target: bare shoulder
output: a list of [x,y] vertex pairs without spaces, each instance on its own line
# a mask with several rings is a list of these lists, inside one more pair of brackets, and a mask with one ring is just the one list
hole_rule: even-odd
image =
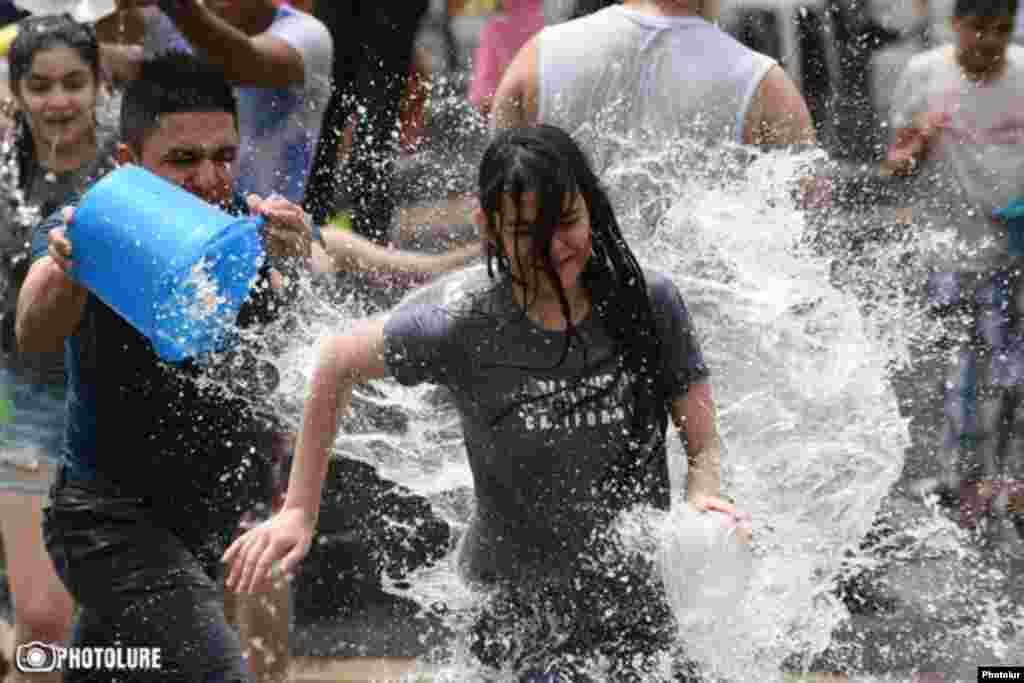
[[751,144],[769,144],[778,145],[801,144],[814,144],[815,136],[812,120],[805,100],[794,82],[778,64],[769,69],[759,86],[747,116],[744,132],[744,142]]
[[539,91],[538,74],[538,60],[540,33],[533,36],[519,51],[507,69],[500,83],[495,95],[493,114],[491,123],[494,128],[509,128],[527,125],[536,121],[538,113],[538,95]]

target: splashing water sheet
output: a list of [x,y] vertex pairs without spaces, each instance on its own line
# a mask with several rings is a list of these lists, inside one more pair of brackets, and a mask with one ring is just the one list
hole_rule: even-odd
[[[946,671],[950,680],[980,664],[1012,662],[1021,645],[1007,574],[986,565],[956,525],[934,508],[892,497],[910,441],[907,419],[900,411],[891,375],[908,360],[908,344],[924,323],[900,285],[908,277],[894,249],[874,261],[869,300],[848,268],[844,287],[838,283],[836,257],[807,248],[808,217],[793,198],[798,179],[820,160],[816,153],[751,152],[725,148],[716,154],[683,139],[647,155],[627,140],[608,140],[612,149],[633,151],[601,166],[625,233],[643,265],[667,273],[679,287],[693,317],[712,376],[724,445],[723,490],[753,517],[754,551],[739,578],[741,597],[727,609],[718,604],[711,620],[678,613],[680,645],[712,681],[783,681],[823,663],[858,680],[906,680],[915,671]],[[408,388],[386,381],[356,389],[354,416],[344,419],[335,453],[374,465],[380,474],[428,498],[458,534],[472,513],[472,486],[457,417],[431,387]],[[297,430],[320,339],[345,330],[365,312],[356,296],[329,303],[305,283],[304,311],[260,335],[260,358],[278,368],[280,379],[265,405]],[[470,660],[461,634],[472,621],[482,597],[460,579],[453,554],[386,587],[442,615],[453,635],[447,645],[424,657],[410,680],[473,680],[485,674]],[[665,530],[677,514],[642,510],[625,515],[618,530],[626,543],[664,565],[674,537]],[[883,617],[861,618],[837,595],[836,584],[852,573],[869,574],[897,598],[899,609]],[[670,438],[670,469],[677,502],[685,480],[685,456],[677,439]],[[881,513],[896,521],[881,552],[864,544]],[[693,579],[694,574],[663,572],[667,593],[694,590],[671,582]],[[488,671],[488,680],[504,680],[506,675]]]

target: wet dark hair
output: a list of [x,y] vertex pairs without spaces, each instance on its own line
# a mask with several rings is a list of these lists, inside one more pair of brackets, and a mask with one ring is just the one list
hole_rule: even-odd
[[226,112],[232,115],[237,129],[238,123],[237,101],[232,87],[222,70],[184,51],[172,50],[142,62],[138,76],[126,89],[123,96],[120,122],[122,139],[135,153],[140,153],[146,139],[159,125],[161,116],[178,113],[199,112]]
[[[17,96],[21,97],[21,82],[29,75],[34,60],[38,52],[59,47],[67,47],[75,51],[92,72],[96,85],[100,80],[100,49],[96,33],[90,25],[77,22],[67,14],[55,15],[30,16],[18,22],[18,32],[8,52],[10,91]],[[15,126],[13,152],[19,171],[19,188],[24,190],[31,177],[30,170],[36,162],[35,148],[27,113],[19,110],[15,115]]]
[[998,17],[1016,17],[1018,9],[1018,0],[956,0],[953,11],[953,17],[960,18],[972,16],[993,18]]
[[95,31],[90,25],[76,22],[68,14],[27,17],[18,23],[18,32],[8,52],[10,88],[14,94],[20,94],[21,81],[29,74],[35,55],[40,51],[65,46],[76,51],[84,63],[90,67],[97,82],[100,80],[100,49]]
[[[485,151],[479,170],[479,200],[491,231],[496,235],[504,197],[509,194],[518,206],[524,193],[536,192],[538,217],[531,228],[531,264],[523,264],[526,268],[541,264],[554,284],[568,325],[562,355],[556,366],[563,364],[573,343],[585,344],[571,320],[569,304],[550,258],[550,246],[556,230],[560,227],[567,204],[577,193],[584,199],[591,219],[593,254],[583,272],[582,283],[590,296],[595,313],[599,315],[614,345],[615,357],[621,359],[613,382],[602,388],[571,386],[574,393],[585,398],[563,409],[562,418],[586,404],[596,402],[617,388],[625,373],[631,374],[634,406],[631,440],[642,447],[661,442],[666,431],[668,394],[663,377],[662,346],[643,271],[622,234],[609,199],[583,151],[566,132],[554,126],[542,125],[500,132]],[[514,278],[510,258],[499,241],[488,249],[488,271],[493,277],[495,269],[507,279]],[[524,403],[553,397],[541,396],[514,403],[497,420],[503,419]]]

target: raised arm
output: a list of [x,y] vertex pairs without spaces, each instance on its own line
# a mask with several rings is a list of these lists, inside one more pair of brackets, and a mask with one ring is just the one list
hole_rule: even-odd
[[189,43],[203,53],[206,58],[223,69],[229,80],[236,85],[263,87],[284,87],[305,80],[303,59],[300,53],[285,41],[264,32],[250,36],[221,19],[200,0],[118,0],[119,6],[125,10],[138,10],[158,6],[169,16]]
[[521,127],[536,123],[539,113],[538,54],[539,34],[532,37],[519,51],[507,69],[495,93],[490,126],[495,129],[503,129]]
[[144,57],[143,49],[141,45],[107,43],[100,43],[101,62],[115,83],[121,83],[134,80],[138,77],[139,70]]
[[348,412],[354,386],[364,381],[385,376],[387,371],[384,355],[384,319],[375,319],[362,323],[347,335],[330,337],[323,342],[312,379],[284,505],[281,511],[266,522],[244,534],[229,547],[222,560],[231,566],[227,581],[228,589],[240,592],[249,592],[266,581],[276,562],[283,560],[281,570],[288,575],[308,552],[319,515],[322,489],[328,466],[328,457],[337,434],[339,418]]
[[767,73],[759,85],[746,116],[742,140],[747,144],[782,146],[815,144],[816,137],[811,116],[803,97],[794,83],[780,66],[774,65]]
[[328,230],[323,233],[327,255],[333,259],[335,269],[341,271],[368,271],[395,274],[435,275],[459,268],[481,255],[481,242],[477,241],[438,255],[424,254],[384,247],[346,230]]
[[95,26],[100,46],[101,63],[115,83],[133,80],[137,77],[138,69],[143,59],[143,51],[142,44],[145,38],[145,18],[142,10],[138,7],[122,8],[98,21]]

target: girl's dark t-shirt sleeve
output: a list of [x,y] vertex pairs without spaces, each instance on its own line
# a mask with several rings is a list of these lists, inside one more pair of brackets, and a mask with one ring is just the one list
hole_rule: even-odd
[[648,286],[663,345],[665,370],[669,379],[668,387],[672,400],[686,394],[691,384],[707,381],[711,374],[702,352],[696,330],[689,312],[676,285],[668,277],[652,272],[648,277]]
[[395,310],[385,324],[385,360],[392,376],[403,385],[414,385],[425,382],[448,386],[454,382],[460,362],[465,365],[470,359],[463,357],[455,341],[455,319],[449,311],[441,306],[420,304],[401,307]]

